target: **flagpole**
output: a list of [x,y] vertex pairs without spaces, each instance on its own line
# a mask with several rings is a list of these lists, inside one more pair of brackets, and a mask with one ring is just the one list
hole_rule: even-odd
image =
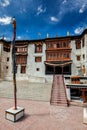
[[13,33],[12,46],[12,54],[13,68],[13,78],[14,92],[14,110],[18,109],[17,108],[17,98],[16,91],[17,93],[16,82],[16,57],[15,53],[16,49],[15,51],[15,46],[16,32],[16,21],[14,17],[12,20]]
[[12,107],[9,109],[5,111],[5,118],[11,121],[15,122],[21,118],[24,117],[24,113],[25,109],[21,107],[17,107],[17,97],[16,92],[17,94],[16,81],[16,57],[15,59],[16,55],[15,43],[16,33],[16,21],[14,17],[12,20],[13,33],[12,44],[12,60],[13,74],[13,78],[14,92],[14,107]]

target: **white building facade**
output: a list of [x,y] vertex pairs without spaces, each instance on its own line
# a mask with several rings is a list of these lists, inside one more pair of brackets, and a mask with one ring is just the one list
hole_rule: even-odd
[[[87,76],[87,29],[85,30],[84,30],[82,34],[78,36],[71,36],[59,37],[42,39],[34,40],[24,40],[16,41],[17,54],[17,73],[16,73],[18,81],[19,80],[28,80],[31,82],[39,82],[52,81],[53,74],[53,68],[48,68],[49,72],[51,69],[52,73],[51,74],[47,74],[46,71],[46,66],[45,62],[47,62],[50,64],[59,64],[61,61],[56,57],[60,55],[62,57],[62,63],[64,58],[64,60],[64,63],[66,62],[66,59],[68,59],[67,61],[70,61],[70,73],[64,73],[64,76],[78,75],[81,76]],[[11,80],[12,78],[12,66],[11,47],[11,41],[0,40],[0,77],[4,79],[8,79]],[[65,51],[66,54],[69,50],[69,54],[68,56],[65,60],[64,57],[65,57],[65,53],[61,54]],[[67,38],[69,43],[69,48],[66,46],[64,41],[67,41]],[[62,46],[64,42],[64,44],[63,48],[58,48],[58,43],[62,44]],[[50,55],[49,56],[53,58],[52,59],[48,60],[48,56],[47,57],[48,52]],[[48,43],[51,45],[52,42],[52,46],[51,48],[47,48]],[[50,52],[52,52],[52,56],[50,53]],[[58,70],[60,68],[57,68],[57,72]],[[25,58],[26,60],[23,59]],[[26,45],[26,49],[25,47]],[[53,48],[53,52],[52,50]],[[21,49],[21,53],[20,51]],[[25,52],[26,50],[26,54]],[[66,71],[65,69],[64,71]],[[46,42],[47,41],[49,42]],[[61,50],[63,51],[60,51]],[[57,58],[54,58],[55,57]],[[60,65],[61,67],[61,64]],[[57,73],[58,75],[58,72]]]

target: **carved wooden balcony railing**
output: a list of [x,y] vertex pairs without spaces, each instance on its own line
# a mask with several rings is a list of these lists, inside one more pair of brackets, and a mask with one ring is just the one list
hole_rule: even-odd
[[46,61],[70,61],[72,59],[68,58],[47,58]]
[[16,56],[16,64],[27,64],[27,56],[23,56],[20,55]]

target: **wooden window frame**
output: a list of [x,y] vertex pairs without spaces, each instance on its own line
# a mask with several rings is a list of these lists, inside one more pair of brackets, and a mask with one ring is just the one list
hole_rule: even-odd
[[42,61],[42,57],[35,57],[35,62],[41,62]]
[[81,43],[80,39],[78,39],[75,41],[76,47],[76,49],[81,49]]
[[77,55],[76,57],[78,62],[79,61],[81,60],[81,55]]
[[26,73],[26,66],[21,66],[21,73],[24,74]]
[[7,63],[9,61],[9,57],[7,57]]
[[35,53],[42,53],[42,45],[39,45],[35,44]]
[[16,58],[16,64],[26,64],[27,62],[27,56],[26,55],[22,56],[23,55],[17,55]]

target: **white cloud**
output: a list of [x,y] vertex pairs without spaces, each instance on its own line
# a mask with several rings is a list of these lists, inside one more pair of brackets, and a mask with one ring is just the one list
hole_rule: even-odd
[[37,11],[37,15],[42,14],[40,13],[45,13],[46,12],[46,8],[42,8],[42,5],[40,5],[39,7],[38,5]]
[[83,27],[79,27],[75,29],[74,32],[76,34],[81,34],[84,29]]
[[21,8],[19,12],[22,14],[27,12],[25,8],[22,9]]
[[21,36],[17,36],[17,39],[22,39],[22,37]]
[[12,39],[8,37],[4,37],[4,40],[10,40]]
[[83,4],[79,11],[79,13],[83,13],[85,9],[86,5],[87,4]]
[[58,10],[58,15],[59,19],[62,19],[63,16],[69,12],[74,12],[75,11],[76,12],[83,13],[84,11],[87,7],[87,0],[86,1],[82,0],[74,0],[66,1],[68,0],[63,0],[59,6],[58,4],[59,12]]
[[4,7],[8,6],[10,4],[10,0],[1,0],[3,1],[0,0],[0,5]]
[[12,18],[8,16],[3,16],[5,17],[0,17],[0,24],[3,25],[7,25],[11,23]]
[[63,0],[62,4],[65,4],[67,1],[68,0]]
[[58,19],[56,17],[52,16],[50,18],[52,22],[58,22]]

